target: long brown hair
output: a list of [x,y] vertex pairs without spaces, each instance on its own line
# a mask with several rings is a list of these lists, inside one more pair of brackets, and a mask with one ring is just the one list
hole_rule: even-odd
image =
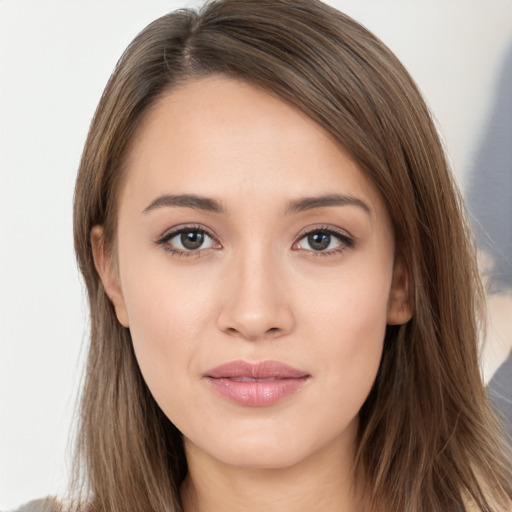
[[450,173],[434,124],[413,80],[387,47],[354,20],[317,0],[224,0],[208,2],[200,11],[180,10],[159,18],[140,33],[124,53],[106,87],[93,120],[83,154],[76,185],[74,213],[75,248],[90,300],[91,340],[80,411],[77,466],[88,508],[95,512],[156,511],[182,511],[178,491],[187,471],[181,436],[154,401],[140,373],[132,347],[129,330],[119,324],[94,267],[90,238],[92,226],[103,225],[106,246],[115,252],[117,197],[123,173],[123,159],[128,145],[142,118],[161,96],[186,81],[214,73],[242,79],[272,92],[310,116],[343,146],[380,190],[393,221],[398,256],[408,268],[413,290],[414,316],[405,326],[388,326],[380,369],[372,390],[361,411],[357,464],[365,476],[369,508],[376,510],[443,512],[459,510],[468,498],[481,511],[496,510],[491,503],[502,502],[512,495],[511,480],[499,427],[488,405],[480,374],[477,342],[481,289],[461,200]]

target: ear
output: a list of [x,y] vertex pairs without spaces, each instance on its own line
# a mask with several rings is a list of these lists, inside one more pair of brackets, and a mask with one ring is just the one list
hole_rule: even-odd
[[411,281],[409,273],[406,267],[401,261],[397,260],[394,265],[393,274],[388,304],[387,324],[392,325],[401,325],[406,323],[412,318]]
[[118,320],[124,327],[129,327],[128,317],[116,266],[111,257],[106,247],[103,235],[104,231],[102,226],[97,225],[92,228],[90,236],[95,267],[100,277],[102,284],[107,295],[114,306]]

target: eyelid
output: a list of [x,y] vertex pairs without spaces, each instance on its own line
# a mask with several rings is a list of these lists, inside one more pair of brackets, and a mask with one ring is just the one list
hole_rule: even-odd
[[[155,240],[154,244],[162,247],[166,251],[178,256],[191,257],[189,256],[199,257],[212,246],[204,249],[190,250],[184,250],[167,245],[170,240],[180,234],[187,231],[196,231],[204,234],[211,238],[217,245],[216,249],[223,248],[217,236],[204,226],[197,224],[184,224],[169,228],[160,236]],[[292,249],[303,239],[307,236],[314,233],[321,232],[327,233],[337,238],[342,246],[331,250],[319,251],[304,249],[300,248],[295,250],[307,252],[314,256],[327,256],[343,252],[348,248],[352,248],[355,243],[355,239],[346,231],[340,228],[330,225],[313,225],[305,227],[295,235]]]
[[165,250],[175,255],[184,256],[193,256],[198,257],[205,251],[211,248],[210,247],[203,249],[200,248],[196,250],[184,250],[167,245],[170,240],[183,232],[192,231],[203,233],[209,237],[219,246],[214,248],[216,249],[222,247],[217,236],[213,234],[210,230],[199,224],[184,224],[182,225],[174,226],[168,229],[154,241],[154,244],[160,246]]
[[313,225],[302,229],[295,237],[295,240],[292,247],[296,245],[307,236],[313,233],[320,232],[324,232],[334,236],[339,240],[342,246],[328,251],[319,251],[304,249],[296,249],[310,253],[314,256],[327,256],[342,252],[349,248],[355,247],[355,238],[346,231],[337,227],[330,225]]

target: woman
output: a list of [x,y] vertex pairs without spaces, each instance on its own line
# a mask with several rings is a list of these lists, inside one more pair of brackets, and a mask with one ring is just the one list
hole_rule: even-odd
[[159,19],[144,30],[126,50],[108,84],[93,121],[80,166],[75,195],[75,246],[89,294],[91,313],[91,343],[81,409],[77,482],[83,486],[79,509],[96,511],[309,510],[442,511],[510,509],[511,481],[500,431],[488,406],[478,368],[477,331],[481,292],[463,211],[430,115],[411,78],[387,48],[353,20],[315,0],[223,0],[207,4],[198,14],[182,10]]

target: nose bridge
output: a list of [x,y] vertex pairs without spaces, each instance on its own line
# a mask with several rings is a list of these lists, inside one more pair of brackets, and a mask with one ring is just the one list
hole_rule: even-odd
[[284,276],[280,269],[278,256],[268,244],[247,243],[233,254],[226,286],[226,298],[219,316],[219,326],[222,330],[231,334],[237,334],[247,339],[255,340],[261,338],[276,337],[288,332],[293,328],[294,321],[290,303],[284,289]]

